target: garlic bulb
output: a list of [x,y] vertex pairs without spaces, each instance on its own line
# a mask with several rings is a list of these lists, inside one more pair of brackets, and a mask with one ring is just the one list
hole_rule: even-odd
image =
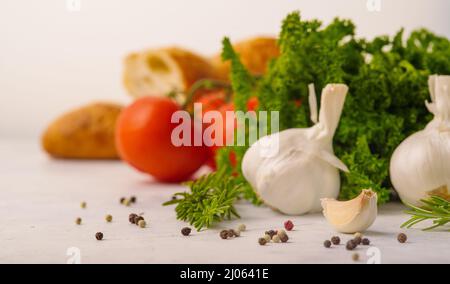
[[450,187],[450,76],[440,76],[434,75],[429,77],[429,87],[431,98],[431,103],[425,102],[429,111],[434,114],[434,119],[428,124],[424,130],[417,132],[410,136],[401,143],[394,152],[390,164],[390,176],[393,185],[403,202],[414,205],[419,205],[420,199],[425,198],[430,194],[434,194],[450,200],[450,196],[448,190]]
[[334,199],[330,199],[326,198],[321,200],[323,209],[323,213],[328,222],[339,232],[344,233],[348,233],[363,232],[371,226],[377,217],[377,194],[370,189],[366,189],[361,192],[361,194],[352,200],[344,201],[338,201]]
[[[286,214],[298,215],[310,212],[319,212],[321,208],[320,199],[327,197],[334,198],[338,196],[340,185],[340,178],[338,170],[348,171],[347,167],[334,155],[332,144],[333,136],[337,127],[348,89],[345,84],[329,84],[322,90],[321,105],[318,122],[310,128],[299,128],[289,129],[263,137],[254,143],[245,153],[242,163],[242,169],[244,176],[264,202],[268,205]],[[316,107],[315,96],[310,96],[312,120],[316,120],[314,106]],[[278,151],[267,151],[267,147],[276,145]]]

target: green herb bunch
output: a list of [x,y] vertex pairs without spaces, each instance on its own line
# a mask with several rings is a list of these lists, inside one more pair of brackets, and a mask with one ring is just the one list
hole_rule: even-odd
[[177,215],[177,219],[188,222],[198,230],[210,227],[213,223],[234,217],[240,217],[234,206],[235,202],[242,192],[241,185],[236,183],[233,178],[225,174],[225,171],[218,171],[201,177],[195,181],[191,181],[186,183],[191,192],[180,192],[175,194],[174,199],[164,203],[163,205],[171,205],[176,204],[175,210]]

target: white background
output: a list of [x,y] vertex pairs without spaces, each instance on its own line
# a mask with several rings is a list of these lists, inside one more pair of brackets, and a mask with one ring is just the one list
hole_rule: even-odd
[[220,49],[220,40],[226,34],[234,40],[258,34],[278,34],[281,21],[288,12],[299,9],[305,18],[320,18],[326,23],[336,16],[354,19],[359,35],[371,37],[380,34],[392,34],[404,25],[408,30],[423,26],[450,38],[450,25],[449,20],[450,0],[381,0],[381,12],[370,12],[366,6],[367,0],[336,0],[332,1],[318,0],[311,1],[301,0],[166,0],[162,1],[148,0],[81,0],[81,10],[77,12],[67,11],[66,0],[0,0],[0,138],[13,137],[36,138],[53,118],[71,108],[94,100],[105,99],[122,102],[129,101],[121,85],[121,64],[123,56],[131,51],[147,47],[174,44],[181,45],[206,54],[213,54]]
[[[335,15],[352,18],[356,22],[359,35],[371,36],[382,33],[392,34],[402,26],[410,28],[424,26],[449,37],[450,31],[448,16],[449,0],[382,0],[381,12],[368,12],[365,0],[315,1],[289,0],[167,0],[163,1],[125,0],[81,0],[81,11],[67,12],[65,0],[0,0],[0,156],[3,162],[0,167],[0,263],[65,263],[70,257],[65,253],[69,247],[79,248],[82,263],[124,262],[139,263],[206,263],[352,263],[351,252],[345,250],[344,245],[326,250],[321,243],[336,234],[320,214],[290,217],[296,226],[287,244],[269,244],[262,248],[257,242],[265,230],[280,228],[287,217],[265,207],[257,208],[247,203],[237,204],[242,219],[221,223],[217,228],[182,237],[179,230],[187,224],[176,220],[173,207],[162,207],[161,203],[169,199],[175,191],[185,191],[184,187],[157,183],[123,163],[112,161],[73,161],[49,159],[36,140],[48,122],[64,111],[93,100],[104,99],[125,102],[129,101],[121,85],[121,60],[128,52],[145,47],[178,44],[206,54],[213,54],[219,50],[221,38],[226,34],[234,40],[257,34],[277,34],[282,19],[289,12],[298,8],[306,18],[318,17],[328,23]],[[408,242],[401,246],[396,239],[400,224],[408,219],[401,204],[389,204],[380,208],[377,220],[366,234],[380,253],[381,263],[450,263],[449,249],[448,232],[425,233],[418,229],[407,230]],[[224,241],[218,237],[220,229],[233,227],[244,221],[248,229],[240,238]],[[127,221],[130,212],[143,212],[149,226],[141,230]],[[138,203],[130,207],[119,205],[119,197],[138,196]],[[357,248],[362,264],[367,261],[368,247]],[[102,231],[106,238],[100,242],[93,237],[97,231]],[[104,221],[106,213],[115,216],[112,224]],[[83,217],[83,223],[80,227],[74,224],[75,217]],[[84,210],[79,207],[80,201],[86,201],[89,206]],[[352,237],[339,234],[343,242]]]

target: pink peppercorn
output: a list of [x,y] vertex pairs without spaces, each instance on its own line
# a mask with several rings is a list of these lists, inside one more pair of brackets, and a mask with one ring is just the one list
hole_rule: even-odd
[[288,221],[284,222],[284,226],[287,231],[291,231],[293,229],[294,225],[292,222],[293,221],[287,220]]

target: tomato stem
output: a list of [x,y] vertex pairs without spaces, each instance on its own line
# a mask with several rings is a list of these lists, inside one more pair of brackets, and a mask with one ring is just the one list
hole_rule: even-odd
[[194,99],[195,94],[200,90],[202,89],[211,90],[220,89],[224,89],[227,91],[226,94],[226,101],[229,102],[231,98],[231,85],[228,83],[224,81],[213,79],[202,79],[197,81],[193,84],[189,90],[186,95],[186,100],[182,106],[182,109],[187,109],[187,107],[191,104]]

